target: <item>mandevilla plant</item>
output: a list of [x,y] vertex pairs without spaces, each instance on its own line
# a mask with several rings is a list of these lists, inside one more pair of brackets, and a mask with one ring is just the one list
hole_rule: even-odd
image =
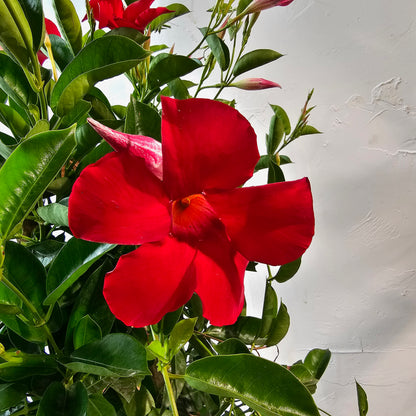
[[[260,12],[278,6],[288,6],[293,0],[217,0],[208,12],[209,23],[200,29],[202,41],[187,55],[174,54],[172,46],[154,44],[152,34],[169,28],[168,22],[190,11],[180,3],[151,8],[153,1],[91,0],[80,13],[86,22],[82,25],[71,0],[54,0],[57,26],[44,16],[41,0],[0,0],[0,121],[3,126],[0,143],[0,415],[76,416],[209,415],[316,416],[322,414],[311,397],[331,357],[328,350],[313,349],[302,361],[286,367],[260,357],[259,349],[278,345],[290,328],[287,308],[278,298],[275,287],[294,276],[315,232],[312,197],[308,179],[285,182],[282,166],[292,161],[281,151],[300,136],[318,133],[309,123],[311,92],[293,129],[284,108],[272,104],[270,128],[266,138],[267,154],[259,156],[256,133],[232,101],[219,99],[224,89],[233,87],[248,90],[280,87],[274,80],[243,77],[246,72],[277,60],[283,55],[271,49],[246,50],[247,43]],[[254,271],[258,262],[268,265],[268,278],[257,277],[265,289],[262,317],[245,316],[243,279],[246,269]],[[123,74],[131,81],[132,90],[128,106],[112,105],[96,83]],[[261,169],[268,170],[268,184],[244,187],[245,182]],[[365,391],[357,384],[360,415],[368,413]],[[202,90],[213,91],[211,99],[198,97]],[[42,66],[49,59],[52,71]],[[276,273],[269,266],[279,266]]]

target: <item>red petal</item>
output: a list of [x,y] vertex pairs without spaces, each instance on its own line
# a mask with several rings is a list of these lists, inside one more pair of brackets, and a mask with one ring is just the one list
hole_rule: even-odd
[[37,53],[37,55],[40,65],[42,65],[48,58],[43,52],[39,50]]
[[198,251],[194,263],[197,282],[196,292],[201,299],[203,307],[203,316],[211,321],[211,324],[217,326],[229,325],[234,323],[241,312],[244,302],[244,274],[248,261],[233,249],[229,241],[224,232],[220,235],[216,238],[202,243],[198,245]]
[[195,250],[185,243],[180,242],[168,236],[163,242],[145,244],[134,251],[121,257],[114,271],[107,274],[104,283],[104,296],[111,310],[115,316],[129,326],[141,327],[147,325],[156,324],[167,313],[175,310],[188,301],[194,292],[195,284],[195,276],[190,266],[195,255]]
[[309,180],[305,178],[297,181],[284,182],[255,187],[242,188],[228,192],[206,195],[207,199],[215,209],[221,221],[225,224],[226,230],[237,250],[244,255],[247,259],[273,265],[284,264],[294,260],[301,256],[309,246],[314,232],[314,215]]
[[132,22],[133,22],[138,18],[140,14],[146,11],[151,5],[154,1],[155,0],[139,0],[134,2],[127,6],[127,7],[124,11],[123,18]]
[[117,151],[125,150],[132,156],[138,157],[145,160],[146,167],[157,177],[161,180],[162,178],[162,156],[161,143],[152,138],[146,136],[134,135],[118,132],[120,131],[113,130],[90,118],[89,117],[88,122],[102,138],[103,138]]
[[148,24],[150,23],[159,16],[166,13],[171,13],[172,11],[164,7],[157,7],[159,8],[155,8],[149,9],[143,12],[135,19],[135,23],[137,27],[138,30],[143,31]]
[[232,189],[242,184],[251,177],[259,156],[254,130],[243,116],[233,108],[217,101],[201,99],[178,100],[162,97],[162,143],[164,180],[171,199],[177,199],[211,189]]
[[50,35],[52,34],[61,37],[61,35],[55,23],[50,20],[46,18],[45,19],[45,26],[46,32]]
[[171,221],[168,209],[168,202],[161,183],[146,167],[142,159],[132,157],[126,152],[112,152],[93,164],[84,169],[73,187],[69,201],[69,224],[74,236],[87,240],[119,244],[139,244],[152,241],[158,241],[167,235],[170,229]]

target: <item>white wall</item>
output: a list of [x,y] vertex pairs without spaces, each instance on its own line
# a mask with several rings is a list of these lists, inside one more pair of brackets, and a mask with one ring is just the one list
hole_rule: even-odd
[[[279,362],[293,362],[304,357],[311,347],[330,348],[333,355],[330,365],[319,386],[316,398],[319,406],[335,416],[358,415],[355,392],[354,378],[362,384],[369,396],[370,416],[392,415],[413,416],[416,390],[416,255],[416,64],[416,2],[412,0],[389,1],[385,0],[295,0],[289,7],[269,9],[262,13],[248,48],[272,48],[287,56],[247,75],[268,78],[281,84],[284,89],[241,93],[234,89],[228,94],[238,99],[238,108],[252,123],[262,143],[271,115],[268,103],[284,106],[295,123],[308,91],[315,87],[313,103],[317,106],[311,117],[311,123],[325,133],[319,136],[308,136],[287,148],[287,154],[297,163],[284,169],[288,179],[310,176],[315,201],[316,235],[297,276],[278,288],[292,318],[290,333],[280,345]],[[188,53],[200,38],[194,24],[207,24],[205,11],[214,1],[183,1],[194,13],[176,20],[171,30],[165,32],[161,39],[170,45],[174,42],[177,53]],[[262,293],[258,283],[265,275],[261,273],[247,278],[247,292],[250,310],[258,313],[261,309]],[[102,87],[113,92],[113,103],[128,102],[129,87],[119,80]],[[174,1],[158,0],[154,5],[166,5]],[[269,358],[275,358],[276,350],[266,352]]]

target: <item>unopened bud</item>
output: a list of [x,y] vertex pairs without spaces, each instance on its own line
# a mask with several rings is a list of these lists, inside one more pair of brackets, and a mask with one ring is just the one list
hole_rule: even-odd
[[275,156],[275,158],[277,166],[280,166],[281,161],[280,157],[278,153],[276,153]]
[[243,14],[248,14],[262,11],[263,10],[277,6],[286,6],[290,4],[294,1],[292,0],[254,0],[246,9]]
[[282,87],[278,84],[272,81],[261,78],[249,78],[239,81],[235,82],[229,85],[240,89],[249,90],[259,90],[271,88],[276,88],[276,87],[280,88]]

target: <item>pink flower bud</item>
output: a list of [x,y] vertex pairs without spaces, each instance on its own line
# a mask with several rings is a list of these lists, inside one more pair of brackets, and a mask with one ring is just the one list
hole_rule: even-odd
[[259,90],[278,87],[278,89],[282,87],[278,84],[272,81],[261,78],[247,78],[249,79],[244,79],[233,83],[229,85],[231,86],[246,90]]
[[244,13],[247,14],[252,13],[259,12],[263,10],[277,6],[286,6],[290,4],[293,0],[254,0],[246,9]]

